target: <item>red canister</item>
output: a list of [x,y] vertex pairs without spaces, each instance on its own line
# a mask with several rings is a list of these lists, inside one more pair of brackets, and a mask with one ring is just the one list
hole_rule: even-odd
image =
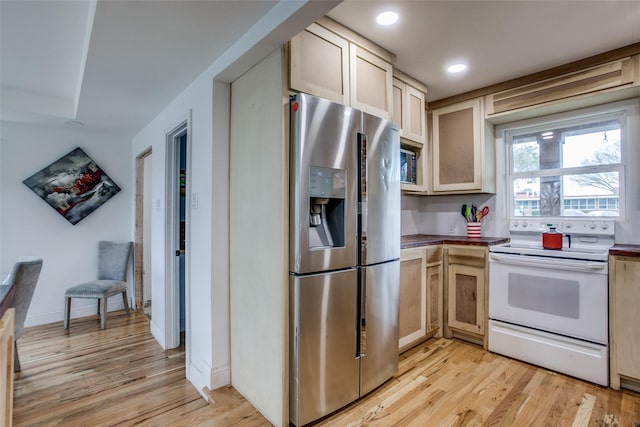
[[544,232],[542,235],[542,245],[544,249],[562,249],[563,243],[563,237],[562,233],[557,232],[555,227],[550,227],[548,232]]

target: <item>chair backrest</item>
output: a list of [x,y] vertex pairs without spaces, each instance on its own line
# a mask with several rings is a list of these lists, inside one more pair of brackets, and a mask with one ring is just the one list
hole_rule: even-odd
[[133,242],[122,242],[100,241],[98,245],[98,280],[113,280],[126,281],[128,269],[129,261],[131,255]]
[[5,284],[15,285],[15,295],[11,307],[15,308],[15,327],[16,331],[15,339],[17,339],[22,335],[24,327],[24,323],[41,270],[43,262],[42,258],[26,256],[18,258]]

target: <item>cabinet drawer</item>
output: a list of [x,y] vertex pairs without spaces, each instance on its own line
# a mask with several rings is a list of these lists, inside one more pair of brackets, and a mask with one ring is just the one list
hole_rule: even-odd
[[487,252],[484,248],[480,249],[460,246],[448,247],[448,255],[447,259],[449,264],[459,264],[484,268],[486,264]]
[[442,261],[442,246],[436,246],[432,247],[429,247],[425,250],[427,250],[427,263],[428,265],[436,263],[441,263]]

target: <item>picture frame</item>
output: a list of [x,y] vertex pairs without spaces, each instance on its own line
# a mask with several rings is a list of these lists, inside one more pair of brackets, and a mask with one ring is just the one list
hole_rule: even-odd
[[68,221],[74,225],[96,210],[122,189],[99,167],[95,161],[80,148],[76,148],[24,180],[22,182]]

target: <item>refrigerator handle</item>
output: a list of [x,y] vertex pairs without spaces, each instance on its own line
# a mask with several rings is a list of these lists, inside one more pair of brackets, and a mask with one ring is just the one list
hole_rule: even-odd
[[358,271],[360,288],[359,293],[358,338],[358,342],[356,358],[361,358],[366,356],[366,343],[367,339],[366,326],[366,319],[367,315],[366,310],[367,305],[366,303],[367,291],[366,278],[361,268]]
[[366,134],[358,132],[357,137],[357,150],[358,148],[357,158],[357,232],[360,237],[357,259],[358,264],[364,264],[366,257],[366,252],[367,226],[366,222],[367,208],[367,138]]

